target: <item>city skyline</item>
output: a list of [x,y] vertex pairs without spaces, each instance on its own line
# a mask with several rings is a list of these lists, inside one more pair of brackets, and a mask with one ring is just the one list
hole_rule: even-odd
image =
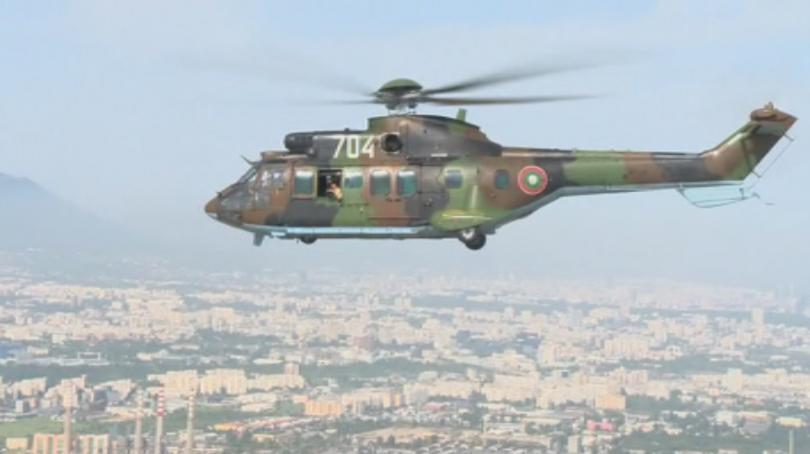
[[810,403],[810,351],[810,302],[794,295],[730,288],[647,281],[620,283],[550,280],[521,285],[518,279],[487,280],[437,275],[402,279],[392,275],[365,274],[348,283],[339,274],[243,276],[221,281],[206,273],[142,280],[109,280],[103,285],[39,279],[19,268],[0,280],[0,387],[2,396],[0,436],[13,446],[50,446],[65,438],[61,421],[46,422],[48,414],[66,417],[61,408],[75,396],[73,440],[123,452],[133,449],[137,415],[142,414],[145,452],[154,450],[155,419],[165,395],[165,433],[167,449],[184,451],[189,427],[186,408],[191,397],[195,401],[194,445],[213,453],[262,448],[312,452],[378,449],[432,446],[436,449],[525,449],[517,452],[602,452],[606,449],[647,449],[655,445],[698,449],[697,443],[714,447],[708,452],[747,453],[767,448],[785,448],[791,430],[800,450],[810,441],[806,410]]

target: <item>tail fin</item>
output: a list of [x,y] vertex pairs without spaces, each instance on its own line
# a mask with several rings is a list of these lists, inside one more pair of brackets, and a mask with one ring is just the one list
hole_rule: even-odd
[[708,170],[712,174],[719,180],[744,180],[764,158],[773,147],[786,133],[798,118],[779,110],[770,103],[764,107],[753,111],[750,116],[751,120],[716,147],[701,154]]

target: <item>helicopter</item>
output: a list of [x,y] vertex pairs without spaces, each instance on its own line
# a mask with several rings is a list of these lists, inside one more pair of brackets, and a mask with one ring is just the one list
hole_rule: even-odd
[[520,219],[561,198],[571,196],[664,189],[688,189],[740,184],[757,166],[798,119],[770,104],[751,111],[748,121],[719,144],[702,152],[615,151],[516,147],[503,146],[489,139],[479,127],[466,121],[466,110],[460,107],[455,118],[415,113],[419,104],[454,106],[521,104],[565,101],[589,98],[582,95],[520,97],[466,97],[449,94],[572,68],[552,70],[496,73],[428,89],[410,78],[393,79],[359,100],[351,100],[346,103],[381,104],[387,108],[388,115],[369,118],[366,128],[299,132],[289,133],[284,140],[285,150],[263,151],[257,161],[246,160],[250,168],[240,179],[216,194],[205,206],[204,210],[214,220],[252,233],[254,245],[260,246],[265,238],[294,239],[309,245],[320,239],[357,238],[368,239],[457,238],[470,250],[480,250],[499,227]]

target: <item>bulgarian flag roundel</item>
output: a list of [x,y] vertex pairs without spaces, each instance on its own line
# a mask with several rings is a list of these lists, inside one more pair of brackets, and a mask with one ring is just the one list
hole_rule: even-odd
[[526,166],[518,173],[518,186],[523,192],[529,195],[537,195],[543,192],[548,187],[548,176],[545,170],[538,166]]

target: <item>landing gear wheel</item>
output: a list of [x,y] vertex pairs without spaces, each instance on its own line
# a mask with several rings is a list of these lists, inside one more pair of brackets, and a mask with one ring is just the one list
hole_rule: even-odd
[[462,243],[471,250],[478,250],[484,247],[486,243],[486,236],[477,229],[468,229],[462,230],[459,234],[459,238]]
[[317,237],[313,236],[303,236],[299,238],[301,242],[307,245],[311,245],[317,241]]

